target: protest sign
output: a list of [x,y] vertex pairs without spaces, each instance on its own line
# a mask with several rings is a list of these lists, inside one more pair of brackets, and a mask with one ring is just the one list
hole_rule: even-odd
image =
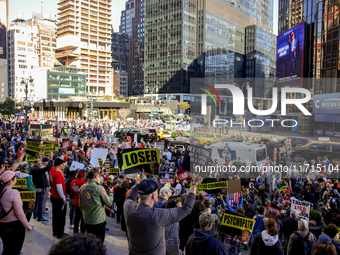
[[206,180],[202,181],[206,183],[202,183],[198,185],[197,184],[196,193],[198,194],[200,190],[203,190],[210,194],[214,194],[221,193],[221,189],[224,188],[228,188],[228,181],[222,181],[218,182],[214,181],[210,181],[209,179],[204,179]]
[[118,168],[109,168],[109,174],[115,174],[120,172],[120,169]]
[[80,162],[73,161],[69,169],[69,171],[74,171],[79,168],[80,169],[84,169],[85,167],[86,166],[82,163],[78,163]]
[[59,149],[59,143],[54,143],[54,151],[58,151]]
[[277,218],[277,216],[270,214],[265,214],[266,219],[267,218],[270,218],[276,220]]
[[100,167],[100,165],[98,159],[102,159],[100,160],[105,161],[106,158],[108,153],[108,149],[98,148],[94,148],[92,154],[90,161],[90,164],[94,167]]
[[293,200],[291,200],[291,210],[298,210],[300,211],[300,215],[299,216],[304,219],[308,221],[309,221],[310,212],[311,204],[309,202],[297,200],[295,199]]
[[131,179],[137,180],[139,177],[138,173],[133,173],[135,174],[128,174],[127,173],[126,178]]
[[211,149],[206,149],[196,145],[190,145],[192,144],[188,145],[186,151],[186,155],[184,156],[184,160],[182,166],[183,169],[192,173],[195,172],[206,172],[204,167],[207,167],[209,163],[209,159],[211,155]]
[[98,158],[99,167],[102,168],[103,166],[103,160]]
[[191,176],[189,172],[185,171],[178,173],[177,178],[178,176],[179,181],[181,182],[185,180],[190,178]]
[[36,192],[34,191],[19,191],[21,198],[22,201],[25,202],[29,202],[31,200],[35,201],[36,197]]
[[32,156],[33,157],[38,158],[39,156],[39,155],[42,145],[40,142],[29,139],[27,139],[26,142],[27,146],[26,153]]
[[86,157],[82,154],[80,152],[76,152],[79,157],[88,165],[90,165],[90,163]]
[[25,161],[29,162],[30,161],[34,162],[38,161],[38,159],[31,156],[32,155],[27,154],[26,157]]
[[12,188],[22,188],[27,189],[27,183],[26,179],[24,179],[18,178],[16,182],[14,187]]
[[158,167],[155,168],[155,169],[157,173],[153,171],[151,171],[150,163],[153,162],[157,162],[159,166],[160,160],[160,150],[156,149],[123,149],[123,161],[124,173],[127,174],[137,173],[142,172],[143,168],[146,174],[147,173],[158,174]]
[[166,183],[173,184],[175,183],[175,173],[173,172],[159,172],[158,178],[158,182],[164,184],[168,184]]
[[110,180],[106,180],[104,181],[108,184],[110,184],[114,181]]
[[234,180],[229,180],[228,183],[228,193],[231,194],[239,192],[241,192],[241,179],[238,179]]
[[243,242],[241,243],[247,243],[249,239],[251,233],[255,224],[255,220],[249,218],[237,213],[227,210],[226,211],[222,217],[220,231],[221,232],[232,237],[237,236],[238,241],[239,240]]
[[281,209],[273,204],[269,205],[268,203],[267,205],[267,211],[271,213],[275,210],[276,211],[278,212],[278,216],[281,216]]
[[64,139],[62,142],[62,150],[72,150],[72,146],[69,139]]
[[43,148],[44,148],[41,154],[45,156],[49,156],[52,152],[54,148],[54,143],[52,141],[48,141],[47,140],[43,141]]

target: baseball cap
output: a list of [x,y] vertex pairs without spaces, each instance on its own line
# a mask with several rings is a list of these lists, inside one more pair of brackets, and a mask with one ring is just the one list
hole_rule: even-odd
[[247,202],[251,204],[253,204],[253,200],[252,199],[248,199]]
[[1,180],[5,183],[12,179],[14,176],[18,176],[20,173],[19,171],[15,172],[11,171],[12,170],[8,170],[4,172],[1,176]]
[[199,218],[199,223],[201,227],[206,227],[213,223],[214,221],[214,219],[213,214],[212,216],[209,212],[205,212],[201,214]]
[[144,180],[139,184],[138,193],[141,194],[146,195],[151,194],[157,190],[162,188],[163,186],[163,184],[157,182],[153,179],[152,178],[148,178]]
[[84,176],[85,172],[84,174],[84,170],[79,170],[78,173],[78,175],[83,176]]
[[48,162],[50,160],[46,157],[43,157],[42,162]]
[[64,163],[65,162],[61,159],[59,158],[57,158],[54,163],[54,166],[58,166]]
[[236,201],[235,200],[232,204],[232,205],[237,206],[240,204]]
[[321,243],[331,243],[332,242],[330,237],[326,235],[320,235],[318,239],[318,242]]

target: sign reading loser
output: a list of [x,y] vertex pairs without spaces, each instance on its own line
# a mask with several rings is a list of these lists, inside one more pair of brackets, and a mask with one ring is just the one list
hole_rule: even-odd
[[123,152],[123,161],[124,173],[127,174],[137,173],[142,172],[142,168],[147,173],[151,173],[150,163],[153,162],[157,162],[159,166],[160,160],[160,150],[156,149],[124,149]]

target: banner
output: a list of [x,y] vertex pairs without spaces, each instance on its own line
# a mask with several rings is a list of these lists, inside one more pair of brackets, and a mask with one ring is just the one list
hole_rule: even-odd
[[300,215],[299,216],[304,219],[308,221],[309,221],[310,213],[311,204],[309,202],[303,201],[298,200],[294,199],[295,200],[291,200],[291,210],[298,210],[300,211]]
[[32,155],[27,154],[26,157],[25,161],[30,162],[28,161],[34,162],[38,161],[38,159],[31,156]]
[[94,167],[100,167],[99,160],[100,158],[103,161],[105,161],[108,154],[108,149],[98,148],[94,148],[92,154],[90,161],[90,164]]
[[27,189],[27,183],[26,179],[24,179],[18,178],[16,182],[14,187],[12,188],[22,188]]
[[120,169],[118,168],[109,168],[109,174],[115,174],[120,172]]
[[171,184],[175,184],[175,173],[173,172],[160,172],[158,176],[158,182],[162,184],[167,184],[167,183]]
[[177,178],[178,176],[179,181],[181,182],[187,179],[191,178],[191,176],[189,172],[185,171],[184,172],[178,173]]
[[196,192],[197,195],[201,189],[202,190],[203,190],[210,194],[213,194],[222,193],[221,190],[223,188],[228,188],[228,181],[222,181],[218,182],[214,181],[210,181],[206,179],[203,181],[207,181],[204,183],[200,183],[202,184],[197,185]]
[[186,153],[182,166],[183,169],[192,173],[194,172],[198,172],[198,170],[209,165],[209,159],[211,155],[211,149],[206,149],[196,145],[191,145],[191,144],[187,146]]
[[32,156],[33,157],[38,158],[39,156],[39,155],[42,145],[41,143],[30,139],[27,139],[26,142],[27,146],[26,153]]
[[51,141],[45,141],[47,140],[43,141],[43,145],[44,149],[41,154],[41,155],[48,156],[51,154],[54,149],[54,143]]
[[271,205],[267,204],[267,211],[271,213],[274,211],[274,210],[278,212],[278,216],[281,216],[281,209],[280,208],[273,205]]
[[30,200],[34,200],[35,202],[36,196],[36,192],[34,191],[19,191],[21,198],[22,201],[25,202],[29,202]]
[[82,163],[78,163],[80,162],[73,161],[69,169],[69,171],[74,171],[79,168],[80,169],[84,169],[85,167],[86,166]]
[[243,242],[241,243],[247,243],[252,232],[255,224],[255,220],[249,218],[237,213],[226,210],[222,217],[220,231],[221,232],[232,237],[237,236],[238,241],[239,240]]
[[151,173],[157,175],[158,173],[158,168],[156,165],[155,170],[151,171],[150,163],[153,162],[157,162],[159,167],[160,159],[160,150],[156,149],[123,149],[123,162],[124,174],[129,174],[142,172],[142,169],[144,169],[145,173]]

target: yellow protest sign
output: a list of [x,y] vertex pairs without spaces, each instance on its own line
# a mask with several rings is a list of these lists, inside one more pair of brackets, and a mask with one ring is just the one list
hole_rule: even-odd
[[27,189],[27,183],[26,179],[24,179],[18,178],[14,187],[15,188],[21,188],[23,187]]
[[[134,150],[124,150],[123,153],[123,162],[124,170],[132,168],[139,168],[148,164],[153,161],[160,162],[160,150],[154,149],[138,149]],[[147,172],[146,168],[145,171]]]
[[98,158],[98,162],[101,169],[103,166],[103,160]]
[[105,181],[107,184],[112,183],[112,180],[107,180]]
[[42,145],[41,143],[33,140],[27,139],[26,142],[27,146],[27,150],[34,152],[40,152]]
[[243,230],[246,229],[250,232],[252,233],[255,222],[255,220],[244,217],[239,216],[225,213],[223,216],[221,223],[222,226],[224,226],[239,229]]
[[43,141],[44,151],[43,150],[42,155],[49,156],[52,152],[54,148],[54,143],[50,141]]
[[218,190],[224,187],[224,188],[228,188],[228,181],[223,181],[219,182],[203,183],[197,185],[196,192],[198,194],[200,190],[209,191],[214,190]]
[[19,194],[20,192],[21,200],[24,202],[29,202],[30,200],[34,200],[35,202],[36,196],[36,192],[34,191],[20,191]]
[[59,143],[54,143],[54,151],[58,151],[59,149]]
[[34,162],[38,160],[37,158],[30,156],[32,155],[27,154],[26,157],[25,161],[33,161]]
[[113,174],[121,172],[120,171],[120,169],[118,168],[109,168],[109,174]]

